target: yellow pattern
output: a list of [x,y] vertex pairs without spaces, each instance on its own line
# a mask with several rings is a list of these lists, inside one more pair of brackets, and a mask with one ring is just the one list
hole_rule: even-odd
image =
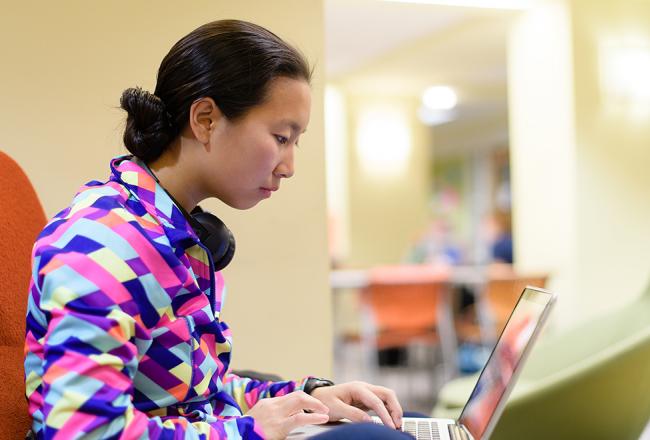
[[192,369],[190,365],[186,363],[182,363],[177,366],[171,369],[170,372],[185,383],[189,383],[192,373]]
[[60,429],[77,411],[89,397],[71,390],[65,390],[62,396],[54,405],[47,418],[47,425],[56,429]]
[[92,354],[88,357],[95,362],[100,365],[109,366],[113,367],[117,369],[123,369],[124,365],[123,361],[117,356],[106,353],[99,354]]
[[203,380],[198,384],[195,386],[195,390],[198,395],[203,395],[208,388],[211,379],[213,375],[213,373],[212,369],[209,369]]
[[112,276],[116,278],[120,282],[124,282],[138,277],[135,273],[122,258],[118,257],[109,247],[104,247],[88,254],[88,257],[111,273]]
[[42,379],[35,371],[31,371],[26,378],[26,395],[31,396],[34,391],[42,384]]
[[55,288],[52,292],[51,298],[47,301],[41,301],[41,307],[43,310],[50,311],[56,308],[60,308],[60,306],[78,298],[78,294],[74,291],[64,286],[60,286]]

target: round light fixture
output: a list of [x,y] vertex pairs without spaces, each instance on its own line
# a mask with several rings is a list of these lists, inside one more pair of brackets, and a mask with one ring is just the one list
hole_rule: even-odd
[[458,101],[456,93],[451,87],[445,86],[432,86],[425,90],[422,96],[422,101],[425,107],[432,110],[449,110],[455,107]]

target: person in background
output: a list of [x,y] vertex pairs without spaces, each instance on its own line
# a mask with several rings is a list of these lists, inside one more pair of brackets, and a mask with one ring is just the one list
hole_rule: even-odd
[[[255,24],[237,20],[220,20],[203,25],[178,41],[161,62],[154,93],[137,88],[125,89],[120,102],[127,115],[124,143],[131,154],[112,159],[107,181],[92,181],[83,186],[67,208],[56,214],[38,237],[33,250],[25,345],[25,381],[34,438],[241,439],[281,439],[298,426],[345,419],[358,422],[371,420],[365,410],[374,410],[385,426],[348,424],[325,438],[343,438],[349,430],[360,438],[402,438],[403,434],[393,429],[400,426],[403,412],[393,390],[363,382],[337,384],[312,376],[296,381],[266,382],[236,376],[230,370],[232,342],[230,328],[221,320],[225,282],[220,272],[234,254],[234,238],[218,218],[200,209],[199,202],[214,196],[235,209],[248,210],[269,197],[294,173],[294,151],[309,122],[311,101],[311,70],[301,54],[271,32]],[[280,356],[283,341],[264,341],[275,345]]]
[[492,263],[513,264],[513,246],[511,220],[511,213],[501,210],[497,210],[492,217],[493,225],[493,240],[491,246],[491,251]]
[[417,240],[409,252],[406,261],[412,264],[431,264],[441,266],[446,266],[457,265],[461,263],[463,258],[462,251],[455,240],[453,228],[449,221],[443,218],[435,218],[430,223],[426,229]]

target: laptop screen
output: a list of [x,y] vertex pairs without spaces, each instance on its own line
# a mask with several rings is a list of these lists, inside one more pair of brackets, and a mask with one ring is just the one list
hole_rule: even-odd
[[462,412],[459,420],[476,440],[482,439],[501,401],[513,385],[511,381],[525,353],[526,348],[545,314],[546,308],[550,305],[553,295],[546,292],[525,288],[485,366],[469,399]]

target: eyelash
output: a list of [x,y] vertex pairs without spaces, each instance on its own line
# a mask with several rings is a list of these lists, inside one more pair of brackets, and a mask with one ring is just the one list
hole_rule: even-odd
[[275,135],[276,139],[277,140],[279,144],[284,145],[288,142],[288,138],[284,136],[279,135]]
[[[287,144],[289,140],[287,137],[279,135],[275,135],[276,139],[280,145],[285,145]],[[297,141],[295,144],[296,147],[299,147],[299,145]]]

